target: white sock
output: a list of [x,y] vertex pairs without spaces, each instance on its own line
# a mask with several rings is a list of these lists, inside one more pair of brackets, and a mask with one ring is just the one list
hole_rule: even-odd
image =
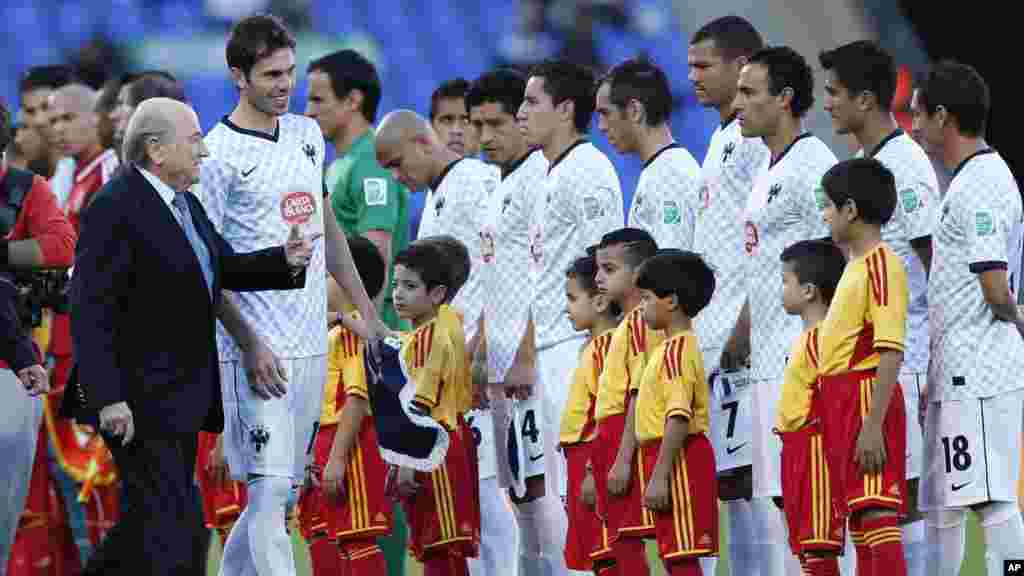
[[515,576],[517,563],[518,539],[518,529],[515,515],[505,493],[501,488],[496,477],[479,480],[481,513],[481,537],[479,557],[467,559],[471,576]]
[[712,576],[716,574],[718,557],[700,557],[699,561],[703,575]]
[[985,556],[988,574],[1001,574],[1004,569],[1004,559],[1024,559],[1024,522],[1017,504],[1009,502],[992,502],[977,510],[984,535],[986,552]]
[[541,538],[540,534],[543,522],[540,518],[541,512],[541,499],[515,505],[514,513],[516,518],[519,534],[518,556],[520,561],[519,574],[526,576],[532,574],[540,574],[543,570],[541,561],[542,555]]
[[838,558],[839,562],[840,574],[845,575],[856,575],[856,552],[854,547],[848,530],[847,530],[844,544],[843,555]]
[[[729,533],[730,537],[729,544],[730,548],[729,553],[731,572],[738,575],[758,576],[760,571],[756,556],[757,551],[753,545],[753,532],[754,520],[752,514],[751,502],[743,499],[724,502],[728,512]],[[705,571],[705,576],[714,576],[714,572]]]
[[290,478],[270,477],[260,477],[250,481],[248,485],[248,533],[252,559],[258,576],[295,576],[295,566],[290,538],[285,529],[285,509],[290,495],[291,483]]
[[774,503],[771,498],[756,498],[751,501],[752,515],[754,522],[754,532],[752,540],[756,551],[756,560],[760,565],[760,576],[783,576],[802,573],[798,560],[791,552],[788,545],[787,530],[782,512]]
[[908,576],[926,576],[925,561],[927,553],[925,538],[925,523],[922,519],[918,521],[906,524],[902,526],[903,541]]
[[930,576],[959,576],[964,555],[965,537],[965,525],[966,509],[948,509],[931,511],[926,513],[926,539],[929,543],[928,552],[926,556],[926,573]]
[[232,528],[224,545],[218,576],[256,576],[251,557],[247,527],[248,523],[249,510],[248,505],[242,512]]

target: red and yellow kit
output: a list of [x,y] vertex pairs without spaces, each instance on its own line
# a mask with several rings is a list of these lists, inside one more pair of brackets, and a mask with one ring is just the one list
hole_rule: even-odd
[[567,462],[568,484],[567,500],[568,528],[564,554],[567,567],[574,570],[591,570],[593,562],[612,557],[608,530],[605,522],[581,501],[581,488],[586,475],[586,469],[591,460],[592,442],[596,432],[595,410],[598,380],[602,372],[614,330],[609,330],[592,339],[581,353],[578,364],[574,372],[566,406],[561,416],[560,431],[560,443]]
[[855,447],[863,423],[869,413],[875,386],[880,349],[903,351],[909,297],[906,271],[900,258],[886,244],[882,243],[867,254],[847,263],[826,317],[819,329],[819,379],[825,451],[829,464],[833,495],[839,500],[844,512],[878,507],[905,512],[906,483],[905,478],[906,418],[903,394],[898,385],[894,390],[883,423],[883,432],[887,455],[884,471],[879,474],[864,474],[855,461]]
[[[357,541],[370,539],[391,533],[392,506],[384,491],[388,467],[381,457],[372,416],[366,416],[363,421],[355,443],[351,450],[345,472],[344,492],[338,500],[332,500],[319,488],[314,487],[304,491],[299,506],[300,527],[307,541],[323,535],[342,544],[347,541]],[[365,370],[362,339],[346,327],[336,326],[329,332],[327,377],[324,388],[319,428],[313,446],[314,472],[322,477],[327,465],[337,430],[339,416],[349,398],[369,399]]]
[[789,531],[790,548],[795,556],[811,551],[842,551],[845,524],[841,506],[833,497],[829,467],[826,461],[819,410],[818,375],[818,326],[803,332],[791,348],[784,374],[776,427],[782,443],[781,468],[784,512]]
[[628,492],[620,497],[611,497],[607,491],[607,479],[616,458],[625,426],[625,417],[629,395],[636,392],[651,351],[664,340],[664,333],[648,328],[643,318],[642,307],[638,307],[628,314],[613,334],[605,363],[605,368],[600,377],[595,411],[598,424],[598,437],[592,457],[598,496],[598,511],[606,520],[614,538],[620,535],[641,538],[654,536],[654,516],[642,506],[644,456],[639,450],[633,459],[633,469]]
[[210,456],[220,435],[201,431],[198,438],[198,447],[195,470],[195,474],[198,482],[203,505],[204,521],[207,527],[226,535],[245,507],[247,502],[247,491],[245,482],[237,481],[229,481],[223,484],[215,482],[208,468]]
[[476,497],[478,477],[473,474],[469,445],[475,442],[463,424],[461,416],[468,405],[469,375],[462,324],[457,314],[439,312],[437,317],[403,337],[401,356],[409,381],[414,387],[413,402],[447,430],[450,441],[444,462],[430,473],[417,472],[419,491],[405,502],[410,531],[410,549],[419,560],[438,555],[468,558],[476,556],[479,543],[479,501]]
[[645,486],[654,471],[668,419],[679,416],[687,420],[688,434],[672,468],[670,482],[671,510],[657,512],[648,511],[654,518],[656,538],[660,555],[666,564],[704,556],[718,555],[718,496],[714,452],[707,436],[710,425],[710,392],[705,377],[702,356],[696,335],[692,332],[685,332],[667,340],[651,352],[652,360],[645,369],[636,401],[636,431],[645,468],[642,477]]

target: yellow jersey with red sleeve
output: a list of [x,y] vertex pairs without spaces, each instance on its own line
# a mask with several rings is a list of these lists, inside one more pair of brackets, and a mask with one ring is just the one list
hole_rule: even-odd
[[799,430],[813,419],[813,400],[818,388],[818,338],[819,326],[815,325],[801,333],[800,337],[792,345],[784,372],[776,422],[777,432],[793,432]]
[[464,397],[460,387],[465,385],[467,371],[462,328],[455,315],[440,314],[436,317],[410,333],[403,334],[401,356],[409,380],[414,386],[413,402],[426,409],[429,416],[451,431],[458,427],[458,417]]
[[456,348],[456,352],[461,354],[466,358],[466,362],[462,363],[462,371],[457,382],[453,383],[453,387],[457,390],[458,398],[458,414],[464,414],[473,408],[473,392],[470,368],[472,359],[467,353],[466,346],[464,316],[459,310],[447,304],[439,306],[437,319],[442,327],[449,331],[450,340]]
[[[345,326],[339,325],[331,329],[328,336],[327,375],[323,391],[320,420],[321,427],[338,423],[339,414],[348,396],[356,396],[369,401],[363,353],[364,346],[361,338]],[[355,319],[359,318],[358,312],[349,312],[350,316]]]
[[574,371],[567,402],[561,417],[560,430],[560,444],[567,445],[591,441],[596,432],[595,409],[598,387],[598,380],[603,370],[606,356],[615,330],[610,329],[591,339],[581,354],[578,364]]
[[866,254],[848,263],[840,280],[826,316],[819,329],[820,375],[829,376],[877,368],[879,361],[879,350],[884,349],[903,351],[906,333],[909,296],[907,275],[901,258],[883,242]]
[[612,336],[603,371],[599,379],[595,413],[598,422],[609,417],[625,413],[629,393],[638,390],[640,381],[652,350],[664,341],[664,332],[649,329],[643,317],[643,307],[639,306],[629,313],[615,330]]
[[689,434],[707,434],[710,424],[710,393],[705,377],[703,359],[695,332],[687,331],[663,342],[651,352],[651,361],[645,369],[640,383],[636,407],[636,435],[640,443],[661,439],[664,435],[667,419],[674,416],[686,417]]

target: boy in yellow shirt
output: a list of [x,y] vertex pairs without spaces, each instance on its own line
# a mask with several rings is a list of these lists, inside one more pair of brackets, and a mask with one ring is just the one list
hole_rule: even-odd
[[842,551],[844,536],[844,522],[832,493],[822,433],[818,379],[818,331],[820,322],[824,319],[845,265],[843,253],[834,243],[818,240],[796,242],[781,253],[783,273],[783,306],[788,314],[801,316],[805,329],[792,346],[784,372],[775,430],[782,440],[781,477],[784,513],[788,528],[791,552],[798,557],[808,576],[838,576],[837,555]]
[[710,423],[709,394],[699,342],[693,327],[694,319],[710,302],[715,286],[713,270],[694,252],[665,249],[642,264],[636,274],[636,286],[640,290],[645,321],[651,329],[664,331],[667,339],[651,351],[650,360],[644,370],[635,403],[635,430],[645,468],[642,475],[650,479],[644,490],[643,504],[654,516],[656,541],[666,572],[671,576],[701,576],[699,558],[718,555],[718,500],[715,457],[708,435]]

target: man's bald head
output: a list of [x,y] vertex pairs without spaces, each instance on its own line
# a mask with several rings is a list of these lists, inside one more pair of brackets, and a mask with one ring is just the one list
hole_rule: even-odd
[[200,160],[208,154],[202,139],[197,116],[189,105],[169,98],[158,97],[142,101],[129,120],[125,137],[123,157],[128,161],[148,170],[177,191],[184,191],[198,181]]
[[379,164],[392,172],[395,178],[412,190],[424,188],[439,174],[450,160],[427,119],[411,110],[400,109],[387,114],[382,120],[377,128],[375,140],[376,156]]

